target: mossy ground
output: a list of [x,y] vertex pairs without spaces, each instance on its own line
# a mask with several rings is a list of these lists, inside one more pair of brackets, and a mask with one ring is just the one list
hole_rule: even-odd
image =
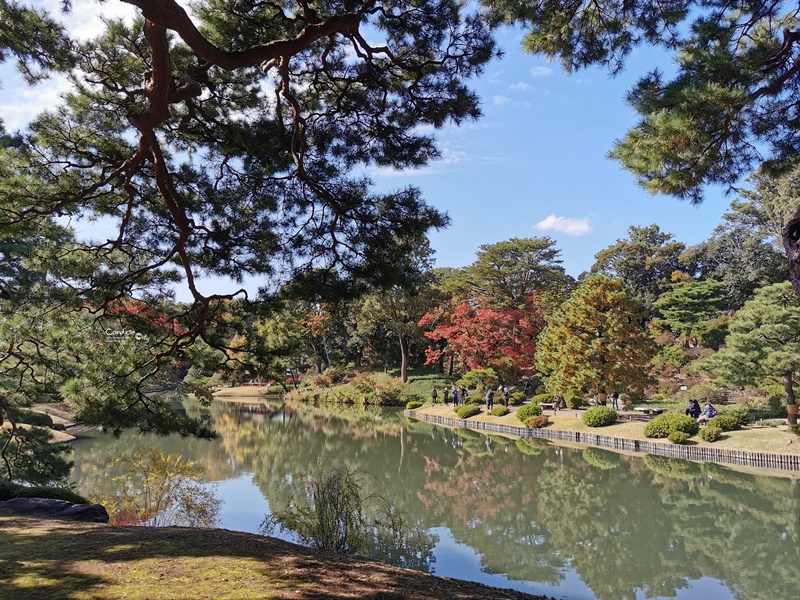
[[268,537],[215,529],[125,527],[0,515],[0,599],[50,600],[64,598],[77,600],[115,598],[143,600],[162,599],[286,599],[315,600],[323,598],[453,600],[523,599],[534,600],[544,598],[458,580],[437,577],[360,558],[316,551]]

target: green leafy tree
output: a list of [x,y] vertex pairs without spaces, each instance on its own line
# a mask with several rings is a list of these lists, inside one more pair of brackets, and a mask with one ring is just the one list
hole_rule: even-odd
[[712,280],[698,281],[694,280],[675,284],[671,290],[663,294],[653,305],[661,312],[663,320],[675,335],[684,335],[684,345],[688,347],[688,341],[693,332],[702,323],[716,318],[723,315],[728,303],[725,293],[725,287],[723,283]]
[[722,217],[722,222],[712,233],[710,239],[699,246],[701,276],[720,280],[725,283],[729,290],[728,294],[736,309],[751,298],[756,289],[786,280],[788,276],[787,262],[781,239],[783,229],[800,206],[800,189],[797,184],[800,177],[800,165],[795,161],[792,167],[782,174],[773,174],[761,168],[748,178],[751,188],[740,190],[740,196],[732,202],[729,209]]
[[630,226],[628,232],[628,237],[597,253],[590,273],[619,278],[628,292],[640,298],[648,310],[652,310],[654,301],[672,286],[672,274],[683,269],[680,258],[685,249],[685,244],[674,241],[674,235],[662,231],[654,224],[644,227]]
[[641,393],[649,380],[648,366],[655,354],[657,348],[645,329],[645,315],[641,305],[626,294],[620,281],[594,275],[586,280],[557,311],[547,317],[547,325],[540,337],[536,358],[536,366],[544,375],[545,386],[550,392],[563,394],[570,390],[587,389],[594,392],[603,392],[607,390],[633,390]]
[[[487,21],[457,1],[427,2],[265,3],[205,1],[191,4],[190,13],[174,0],[129,0],[139,16],[132,24],[110,19],[93,39],[72,43],[48,15],[0,2],[4,22],[16,23],[0,34],[0,52],[21,58],[23,66],[66,71],[72,85],[62,104],[42,112],[19,136],[20,143],[4,139],[0,155],[0,247],[9,260],[0,270],[0,310],[6,315],[22,315],[30,321],[68,321],[72,315],[145,327],[147,314],[161,313],[179,284],[191,297],[187,305],[169,305],[162,328],[123,360],[111,352],[92,352],[73,330],[70,341],[54,347],[25,333],[22,327],[4,327],[0,364],[35,390],[44,387],[39,349],[47,347],[59,369],[67,356],[92,374],[91,386],[65,372],[47,381],[63,398],[78,399],[85,419],[112,426],[200,434],[208,432],[147,392],[162,372],[197,342],[218,350],[221,364],[243,351],[232,344],[253,322],[229,311],[230,302],[272,301],[283,284],[295,280],[304,291],[332,283],[340,293],[354,285],[389,286],[402,279],[406,242],[447,224],[447,217],[427,205],[415,187],[375,194],[370,180],[358,174],[375,165],[404,169],[422,166],[439,155],[434,139],[425,131],[479,117],[478,98],[466,85],[496,53]],[[209,277],[243,282],[245,276],[259,278],[263,288],[256,299],[243,288],[223,294]],[[111,230],[95,239],[63,229],[66,221],[79,230],[99,221]],[[15,271],[29,269],[31,285],[16,285]],[[60,230],[69,240],[58,245],[49,234]],[[119,308],[139,304],[138,315]]]
[[474,263],[458,272],[447,281],[447,288],[461,296],[476,295],[491,299],[497,306],[520,308],[532,294],[539,293],[546,290],[559,290],[566,296],[574,283],[571,277],[567,275],[561,265],[560,250],[555,247],[556,242],[548,237],[514,238],[494,244],[481,245]]
[[737,386],[742,385],[758,386],[771,379],[779,381],[785,392],[790,424],[797,424],[797,401],[795,391],[797,374],[800,369],[800,304],[789,281],[772,285],[758,290],[754,298],[736,312],[730,323],[730,332],[724,348],[707,360],[706,367],[716,374],[720,383]]
[[402,283],[374,291],[366,296],[360,306],[359,330],[373,330],[380,329],[397,340],[401,358],[400,377],[404,383],[408,381],[408,371],[412,343],[420,347],[426,343],[422,330],[417,324],[422,317],[434,307],[438,298],[434,291],[433,284],[435,280],[430,271],[433,252],[427,240],[419,240],[409,252],[407,256],[409,274]]
[[[655,45],[673,53],[676,69],[670,79],[656,68],[639,80],[626,99],[642,118],[615,146],[610,154],[630,170],[646,190],[701,202],[706,184],[719,184],[730,187],[766,160],[770,169],[780,170],[790,166],[783,162],[800,154],[800,132],[796,111],[796,90],[800,80],[800,36],[798,3],[788,0],[737,0],[732,2],[674,0],[663,2],[601,0],[586,3],[526,2],[518,0],[484,0],[499,18],[523,24],[527,31],[523,44],[528,51],[559,61],[569,73],[597,64],[618,73],[624,68],[626,59],[638,45]],[[800,210],[785,227],[781,236],[789,260],[791,280],[800,295]]]

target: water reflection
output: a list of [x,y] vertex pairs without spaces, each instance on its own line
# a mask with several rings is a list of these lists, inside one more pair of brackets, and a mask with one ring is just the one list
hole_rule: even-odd
[[[222,482],[221,491],[240,489],[227,483],[251,479],[269,507],[283,507],[318,464],[345,465],[369,475],[369,485],[405,513],[410,522],[439,535],[435,563],[420,565],[441,574],[558,596],[607,600],[650,598],[769,599],[794,597],[800,584],[797,563],[800,553],[800,490],[793,478],[746,474],[716,465],[702,465],[660,457],[625,456],[594,448],[557,447],[539,440],[512,440],[406,421],[398,410],[339,409],[333,412],[314,409],[286,410],[279,405],[250,407],[215,403],[210,410],[187,405],[187,411],[209,410],[220,438],[211,443],[171,438],[155,440],[169,452],[179,453],[202,464],[211,480]],[[101,469],[107,458],[129,447],[131,441],[102,438],[77,443],[75,478],[82,493],[91,494],[112,484]],[[246,528],[224,509],[224,527],[254,531],[258,523]],[[235,504],[242,490],[232,491],[226,501]]]

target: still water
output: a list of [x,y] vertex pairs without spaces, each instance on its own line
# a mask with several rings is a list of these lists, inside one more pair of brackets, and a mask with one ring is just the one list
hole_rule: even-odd
[[[109,459],[128,450],[136,443],[156,445],[201,464],[224,502],[220,527],[255,533],[272,506],[283,510],[302,481],[320,465],[349,466],[365,474],[366,485],[396,505],[412,523],[427,531],[435,542],[432,553],[419,567],[437,574],[571,600],[631,600],[666,598],[701,600],[779,600],[796,598],[800,584],[800,487],[795,478],[747,474],[721,466],[649,456],[625,456],[598,449],[557,446],[543,441],[505,439],[464,430],[453,431],[403,418],[401,410],[319,409],[261,405],[247,406],[219,403],[209,409],[219,438],[211,442],[173,438],[114,438],[99,436],[76,442],[74,479],[80,492],[89,496],[113,485],[104,467]],[[209,410],[186,405],[189,412]]]

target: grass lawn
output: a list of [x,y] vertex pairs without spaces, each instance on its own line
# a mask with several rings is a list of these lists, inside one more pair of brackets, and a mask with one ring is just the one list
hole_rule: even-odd
[[481,584],[437,577],[360,558],[315,551],[272,538],[225,530],[178,528],[126,527],[10,516],[0,513],[0,598],[33,600],[126,598],[134,600],[169,599],[287,599],[318,600],[326,598],[376,599],[465,600],[511,599],[546,600],[542,597],[488,587]]
[[[689,439],[689,444],[732,450],[780,454],[800,454],[800,437],[789,432],[786,425],[774,427],[758,426],[754,425],[738,431],[725,432],[722,439],[712,443],[706,442],[695,436]],[[643,433],[645,422],[640,420],[632,420],[623,412],[615,424],[600,428],[592,428],[585,425],[580,417],[583,411],[562,410],[554,417],[552,411],[548,410],[544,412],[550,419],[549,428],[561,430],[592,433],[628,439],[669,442],[645,437]],[[502,417],[496,417],[488,414],[484,411],[468,420],[473,421],[482,421],[522,427],[522,423],[516,419],[514,412]],[[427,404],[416,411],[453,418],[457,418],[452,406],[434,405]],[[516,407],[510,407],[513,412]]]

